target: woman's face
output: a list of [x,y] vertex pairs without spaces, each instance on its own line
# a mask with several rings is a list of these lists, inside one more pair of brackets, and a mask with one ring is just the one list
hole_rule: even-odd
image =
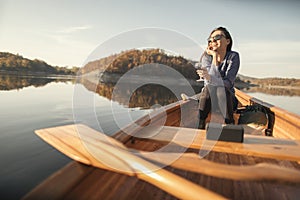
[[208,45],[211,50],[218,51],[222,50],[223,52],[225,49],[225,52],[228,45],[229,43],[230,45],[230,40],[228,39],[226,39],[225,35],[222,31],[218,30],[217,30],[213,32],[208,40]]

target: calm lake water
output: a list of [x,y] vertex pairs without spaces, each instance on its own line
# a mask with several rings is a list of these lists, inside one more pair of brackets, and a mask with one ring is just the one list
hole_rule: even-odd
[[[86,124],[98,130],[100,124],[102,131],[108,134],[112,134],[119,129],[113,116],[117,115],[121,118],[126,119],[121,123],[126,124],[129,122],[126,117],[130,113],[131,121],[150,112],[150,107],[156,104],[165,105],[177,100],[175,96],[165,88],[156,85],[154,88],[149,85],[138,89],[140,90],[133,94],[128,105],[120,100],[119,102],[111,101],[113,84],[103,84],[96,86],[91,82],[83,82],[83,84],[74,84],[74,81],[61,81],[53,79],[39,78],[32,78],[4,77],[2,76],[0,80],[0,104],[1,108],[0,117],[0,158],[1,162],[0,171],[0,199],[19,199],[47,177],[68,163],[70,159],[60,153],[47,144],[34,134],[34,130],[50,127],[70,124],[74,123],[73,111],[73,103],[77,105],[75,110],[76,115],[80,114],[81,118],[76,118],[76,120]],[[260,93],[251,93],[249,94],[296,113],[300,114],[298,106],[300,101],[299,95],[290,97],[269,95]],[[73,99],[74,90],[82,92],[80,95],[85,96],[91,95],[93,100],[91,105],[86,105]],[[89,110],[94,110],[97,117],[96,122],[89,112]],[[111,110],[112,106],[114,111]]]
[[[45,179],[50,175],[68,163],[70,159],[60,153],[47,144],[34,134],[34,130],[50,127],[70,124],[74,123],[72,106],[73,100],[74,85],[71,81],[59,82],[54,82],[53,80],[35,79],[34,82],[35,86],[28,84],[31,80],[25,79],[21,79],[17,85],[14,79],[12,83],[1,80],[0,103],[1,108],[0,117],[0,158],[1,162],[0,171],[0,199],[18,199],[28,192],[35,186]],[[146,110],[127,108],[117,103],[112,104],[110,100],[97,94],[93,93],[95,95],[95,109],[97,112],[98,119],[102,126],[103,130],[108,134],[115,133],[118,129],[116,124],[109,122],[113,120],[111,112],[108,108],[113,105],[118,115],[126,114],[129,109],[132,119],[139,117],[148,112]],[[90,121],[86,123],[92,127],[97,128],[98,124],[91,124]],[[79,86],[88,93],[92,93],[83,86]],[[5,82],[7,86],[3,86]]]
[[290,112],[300,115],[300,97],[298,96],[285,96],[273,95],[261,93],[248,93],[249,95],[257,98],[273,105],[284,109]]

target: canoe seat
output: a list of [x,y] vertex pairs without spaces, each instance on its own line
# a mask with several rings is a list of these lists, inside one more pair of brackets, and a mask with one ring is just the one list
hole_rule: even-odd
[[171,143],[176,144],[183,147],[188,148],[200,150],[209,150],[219,152],[223,152],[242,155],[263,157],[266,158],[281,159],[295,161],[300,161],[300,141],[290,140],[286,139],[282,139],[271,137],[253,135],[245,134],[243,143],[230,142],[218,141],[206,140],[206,131],[197,129],[179,127],[163,126],[151,127],[146,127],[140,130],[135,136],[135,138],[145,140],[153,140],[166,143],[166,144]]

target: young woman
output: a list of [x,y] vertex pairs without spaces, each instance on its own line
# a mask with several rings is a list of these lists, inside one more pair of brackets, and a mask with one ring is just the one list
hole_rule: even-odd
[[239,53],[231,50],[233,42],[232,38],[230,34],[225,27],[218,27],[212,31],[208,39],[208,44],[207,48],[202,56],[200,61],[202,64],[201,70],[197,70],[198,75],[205,80],[205,84],[199,97],[199,127],[197,128],[204,129],[205,127],[205,121],[210,111],[214,112],[218,112],[222,114],[225,119],[225,123],[230,124],[234,123],[233,114],[234,109],[236,109],[237,105],[237,100],[235,96],[234,86],[234,82],[239,69],[240,63]]

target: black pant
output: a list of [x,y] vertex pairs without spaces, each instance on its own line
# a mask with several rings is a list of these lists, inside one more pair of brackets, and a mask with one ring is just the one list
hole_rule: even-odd
[[200,94],[199,99],[199,118],[204,121],[207,117],[210,111],[213,112],[220,112],[223,116],[225,118],[225,122],[228,123],[234,123],[233,114],[234,106],[236,109],[236,99],[235,95],[231,91],[224,87],[219,86],[207,85],[206,85]]

